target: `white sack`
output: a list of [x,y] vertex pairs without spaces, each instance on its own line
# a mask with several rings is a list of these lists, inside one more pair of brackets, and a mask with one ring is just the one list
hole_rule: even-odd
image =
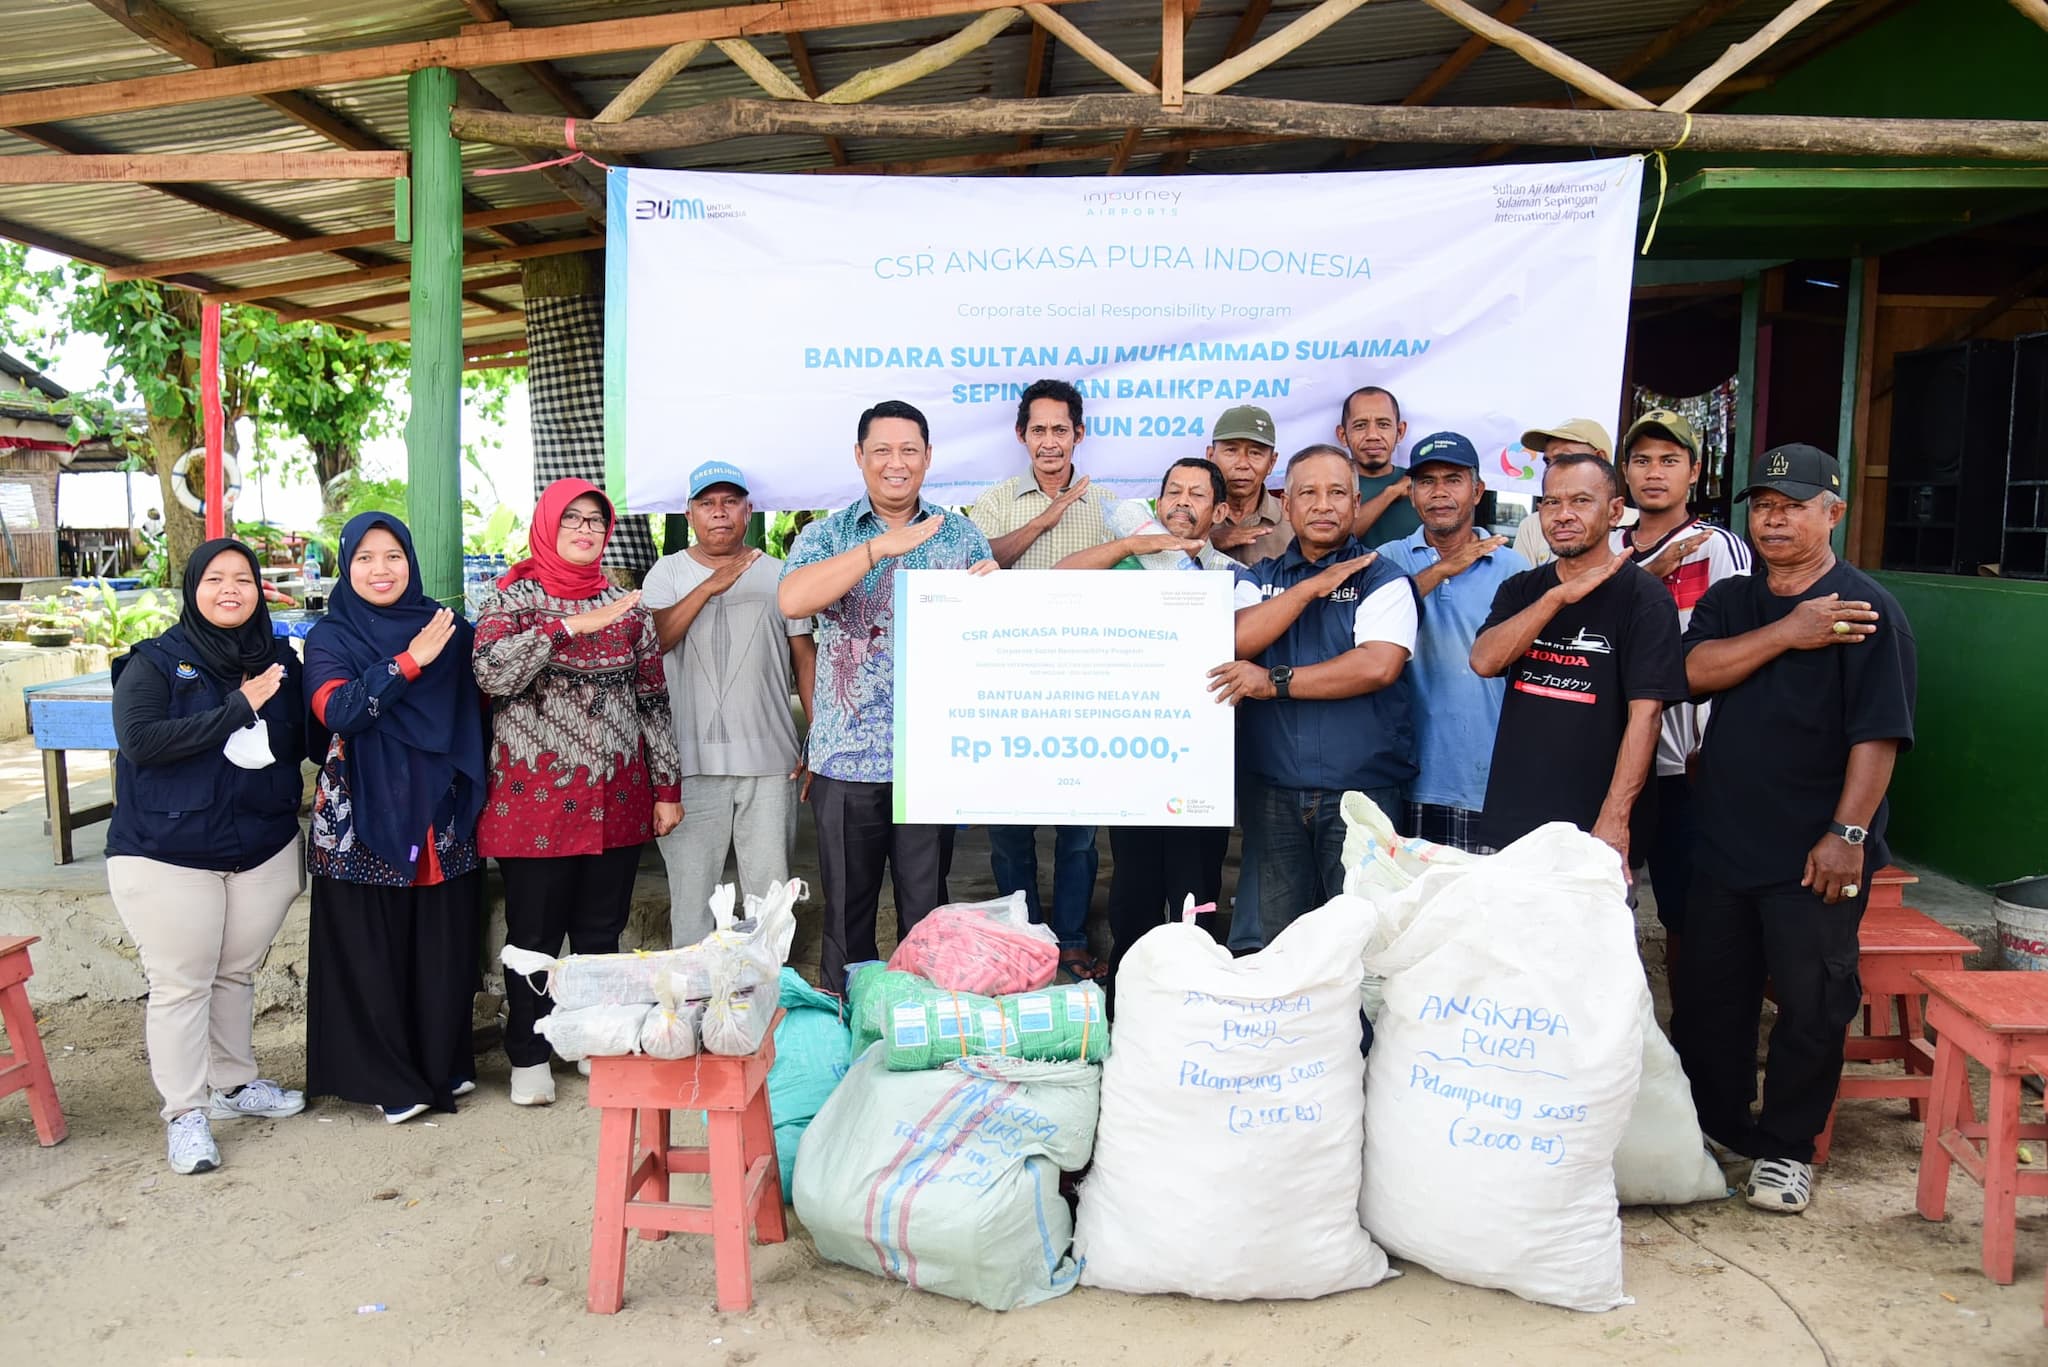
[[1604,1310],[1626,1303],[1613,1160],[1641,1076],[1647,996],[1619,862],[1610,848],[1565,823],[1550,823],[1491,857],[1433,865],[1387,902],[1392,933],[1375,939],[1364,964],[1387,981],[1368,1068],[1364,1177],[1359,1214],[1384,1247],[1447,1278],[1573,1309]]
[[1238,959],[1193,924],[1153,928],[1131,948],[1120,967],[1093,1168],[1082,1185],[1075,1243],[1085,1284],[1142,1293],[1179,1293],[1215,1299],[1310,1298],[1374,1284],[1389,1274],[1386,1259],[1357,1221],[1364,1064],[1361,1054],[1359,962],[1373,920],[1370,908],[1357,898],[1342,897],[1301,917],[1260,953]]

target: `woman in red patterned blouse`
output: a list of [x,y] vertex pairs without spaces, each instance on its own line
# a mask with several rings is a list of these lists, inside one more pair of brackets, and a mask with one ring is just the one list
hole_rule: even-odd
[[[641,845],[681,822],[679,764],[658,638],[638,595],[612,587],[598,565],[615,518],[602,492],[584,480],[564,479],[551,484],[538,501],[530,529],[531,555],[513,566],[478,608],[474,660],[477,683],[493,701],[489,788],[478,831],[481,854],[498,859],[506,886],[507,942],[524,949],[558,955],[565,935],[574,954],[615,953],[628,916]],[[547,1043],[533,1028],[552,1006],[531,984],[508,974],[505,1048],[512,1067],[511,1096],[516,1105],[545,1105],[555,1098]]]

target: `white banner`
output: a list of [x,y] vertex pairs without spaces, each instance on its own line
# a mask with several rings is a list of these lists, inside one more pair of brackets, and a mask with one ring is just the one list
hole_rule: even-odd
[[1575,415],[1611,422],[1618,409],[1641,164],[1629,158],[1554,164],[1394,172],[1105,179],[826,177],[614,169],[609,173],[606,408],[608,484],[634,512],[681,511],[689,469],[714,454],[746,468],[757,508],[844,507],[864,490],[852,458],[858,413],[881,399],[906,399],[928,415],[935,457],[925,496],[952,506],[1027,468],[1013,425],[1020,390],[1041,377],[1068,379],[1084,392],[1087,434],[1077,468],[1124,493],[1152,494],[1171,459],[1200,453],[1217,416],[1236,403],[1257,403],[1275,417],[1282,455],[1333,436],[1344,395],[1367,383],[1396,393],[1412,440],[1444,428],[1473,439],[1493,489],[1531,489],[1537,467],[1518,435]]
[[1207,693],[1207,671],[1234,658],[1233,575],[1218,571],[1046,571],[970,575],[963,571],[908,571],[895,576],[894,802],[897,822],[1038,825],[1228,826],[1233,824],[1234,712]]

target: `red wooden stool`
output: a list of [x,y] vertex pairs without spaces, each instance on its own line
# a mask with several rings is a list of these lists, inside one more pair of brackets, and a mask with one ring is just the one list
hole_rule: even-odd
[[[1859,969],[1864,1003],[1861,1035],[1850,1034],[1845,1043],[1845,1060],[1853,1062],[1899,1061],[1904,1071],[1871,1075],[1843,1075],[1837,1092],[1837,1107],[1841,1099],[1906,1098],[1914,1120],[1924,1120],[1924,1102],[1931,1096],[1935,1051],[1924,1035],[1922,1002],[1926,991],[1916,975],[1922,972],[1961,971],[1964,959],[1979,949],[1974,941],[1911,908],[1895,904],[1879,906],[1875,889],[1859,928]],[[1815,1142],[1815,1163],[1827,1162],[1835,1113],[1831,1108],[1827,1124]]]
[[[2048,1052],[2041,1052],[2026,1060],[2022,1066],[2024,1071],[2040,1077],[2044,1083],[2048,1083]],[[2043,1315],[2044,1325],[2048,1325],[2048,1278],[2044,1278],[2044,1292]],[[2048,1099],[2044,1099],[2044,1106],[2048,1106]]]
[[[2015,1196],[2048,1196],[2048,1171],[2020,1172],[2016,1149],[2020,1138],[2048,1139],[2048,1124],[2021,1125],[2022,1080],[2035,1056],[2048,1050],[2048,972],[1921,972],[1928,995],[1927,1024],[1938,1036],[1930,1114],[1925,1127],[1916,1206],[1924,1219],[1943,1220],[1952,1161],[1984,1189],[1983,1271],[1994,1283],[2009,1284],[2014,1280]],[[1979,1122],[1971,1098],[1968,1065],[1973,1059],[1990,1071],[1988,1115]]]
[[[757,1053],[739,1058],[705,1054],[674,1061],[635,1056],[593,1057],[589,1088],[589,1104],[602,1109],[587,1307],[592,1313],[615,1314],[622,1306],[628,1229],[637,1229],[645,1240],[665,1239],[670,1231],[712,1235],[718,1309],[743,1312],[754,1301],[748,1228],[762,1244],[783,1242],[787,1234],[766,1081],[774,1060],[773,1026]],[[670,1147],[670,1110],[706,1111],[708,1147]],[[710,1205],[670,1201],[673,1174],[708,1173],[712,1188]]]
[[12,1053],[0,1054],[0,1097],[26,1089],[31,1112],[40,1143],[47,1148],[63,1141],[68,1132],[24,985],[33,972],[28,948],[40,938],[33,936],[0,937],[0,1021],[4,1023]]

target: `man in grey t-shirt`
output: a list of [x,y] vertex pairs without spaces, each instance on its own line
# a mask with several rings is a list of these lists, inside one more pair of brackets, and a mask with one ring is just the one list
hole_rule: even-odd
[[672,944],[693,944],[713,929],[707,901],[722,875],[729,851],[736,854],[742,895],[763,895],[771,882],[787,880],[795,831],[801,749],[789,702],[792,680],[809,716],[816,661],[810,621],[784,619],[776,603],[782,563],[743,542],[752,509],[743,472],[729,463],[713,460],[694,469],[688,486],[692,546],[658,560],[641,590],[659,635],[682,763],[683,822],[659,842],[670,880]]

